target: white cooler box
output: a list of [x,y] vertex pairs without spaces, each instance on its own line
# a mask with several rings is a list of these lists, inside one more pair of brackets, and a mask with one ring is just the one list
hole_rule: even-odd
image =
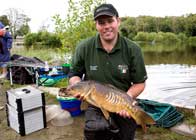
[[46,127],[46,119],[45,104],[45,100],[44,93],[41,91],[31,86],[27,86],[25,87],[8,90],[6,93],[7,98],[7,102],[6,109],[8,126],[12,128],[22,136],[23,136]]
[[44,105],[43,107],[36,108],[28,111],[23,112],[19,112],[13,107],[8,104],[6,105],[7,117],[8,126],[15,130],[17,132],[22,136],[26,135],[44,128],[46,127],[46,118],[45,109]]

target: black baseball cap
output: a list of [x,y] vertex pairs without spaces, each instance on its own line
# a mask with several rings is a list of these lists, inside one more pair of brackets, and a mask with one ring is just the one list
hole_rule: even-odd
[[96,18],[103,15],[114,16],[119,17],[118,13],[114,6],[111,4],[102,4],[96,8],[94,12],[94,20],[96,20]]

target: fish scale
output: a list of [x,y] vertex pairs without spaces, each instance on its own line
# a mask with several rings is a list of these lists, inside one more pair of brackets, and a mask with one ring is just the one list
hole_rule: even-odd
[[[106,95],[109,95],[110,98],[108,98],[108,101],[111,103],[115,104],[117,101],[113,93],[112,92],[108,92],[110,93]],[[107,96],[106,99],[107,101]]]

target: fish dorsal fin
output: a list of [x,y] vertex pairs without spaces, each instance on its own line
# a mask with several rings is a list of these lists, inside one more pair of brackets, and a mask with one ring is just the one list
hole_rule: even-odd
[[110,84],[105,84],[105,86],[107,86],[113,89],[118,89],[116,87]]
[[115,91],[122,92],[124,93],[124,91],[118,88],[113,85],[109,84],[103,84],[106,86],[110,88]]
[[109,119],[110,115],[109,117],[109,112],[104,109],[101,107],[100,108],[103,113],[104,116],[108,121]]

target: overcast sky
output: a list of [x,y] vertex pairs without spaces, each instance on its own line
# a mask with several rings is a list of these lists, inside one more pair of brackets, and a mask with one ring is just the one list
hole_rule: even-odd
[[[161,16],[161,17],[168,16],[179,16],[191,13],[196,14],[196,0],[106,0],[108,3],[112,3],[116,8],[118,11],[120,16],[132,16],[136,17],[140,15]],[[1,14],[2,16],[6,9],[13,8],[19,9],[23,10],[26,15],[30,18],[31,18],[31,22],[29,24],[31,28],[32,31],[35,32],[40,29],[40,28],[44,23],[44,25],[51,24],[51,17],[56,14],[60,14],[63,19],[67,14],[66,10],[67,12],[68,5],[67,0],[1,0],[0,5],[1,5],[0,12],[0,16]],[[51,25],[49,25],[50,27],[51,29]]]

